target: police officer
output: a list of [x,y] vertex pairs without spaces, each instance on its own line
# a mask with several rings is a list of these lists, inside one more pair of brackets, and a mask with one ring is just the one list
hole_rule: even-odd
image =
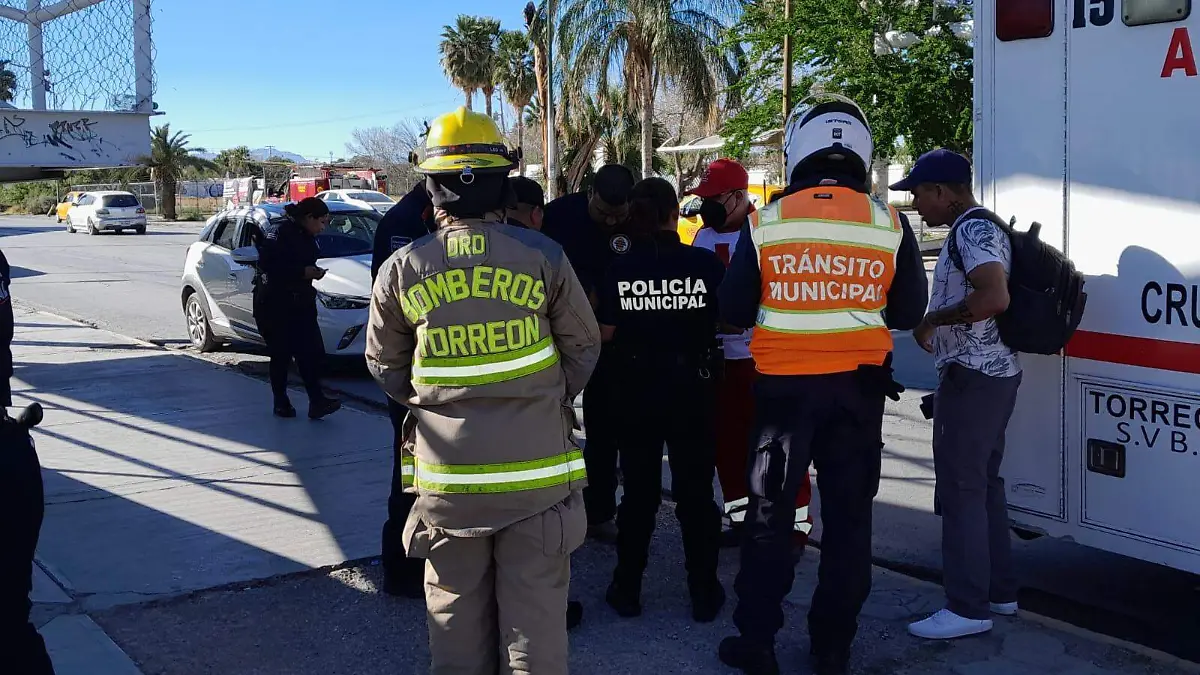
[[[388,517],[384,524],[382,534],[382,565],[384,569],[383,592],[389,595],[423,599],[424,560],[407,557],[402,536],[404,526],[416,496],[404,491],[401,456],[404,424],[408,408],[388,395],[388,410],[394,432],[394,464],[388,504]],[[433,207],[423,181],[416,184],[406,195],[383,216],[376,229],[372,260],[372,283],[376,278],[379,270],[395,251],[435,230],[432,215]]]
[[780,671],[774,653],[774,637],[783,624],[782,601],[792,585],[794,570],[788,551],[798,490],[811,463],[816,465],[824,535],[818,581],[808,618],[814,672],[818,675],[845,674],[859,613],[871,587],[872,504],[880,479],[884,399],[903,390],[891,377],[892,338],[889,330],[912,330],[922,319],[927,301],[927,281],[916,239],[904,216],[868,193],[867,173],[872,157],[872,139],[865,115],[851,100],[834,96],[827,100],[805,99],[788,119],[784,145],[790,183],[785,197],[752,215],[719,292],[723,319],[737,328],[755,328],[750,345],[760,376],[756,384],[756,413],[748,474],[750,501],[735,589],[739,600],[733,617],[741,635],[723,640],[718,653],[723,662],[752,675],[774,675]]
[[255,281],[253,297],[253,312],[260,335],[266,343],[270,356],[269,372],[276,416],[288,418],[297,416],[287,394],[288,373],[292,360],[295,360],[309,398],[308,416],[312,419],[320,419],[340,409],[341,403],[325,396],[319,382],[319,371],[324,348],[317,320],[316,294],[311,282],[324,277],[325,270],[315,265],[320,254],[315,237],[329,222],[329,209],[322,200],[311,197],[285,207],[286,220],[273,229],[262,233],[257,244],[259,249],[258,272]]
[[4,515],[0,520],[0,641],[4,672],[25,675],[54,675],[54,670],[43,640],[30,620],[33,563],[44,513],[44,492],[40,464],[28,430],[40,422],[42,415],[41,407],[34,402],[16,419],[0,418],[0,510]]
[[716,619],[726,595],[716,576],[722,519],[714,497],[716,380],[720,370],[719,347],[715,337],[718,320],[716,295],[725,267],[712,251],[683,245],[676,231],[679,212],[674,186],[659,177],[640,181],[631,192],[630,219],[632,226],[650,233],[647,243],[613,262],[600,289],[598,311],[602,337],[612,348],[614,373],[621,385],[621,465],[625,489],[618,512],[617,566],[605,600],[624,618],[641,614],[640,590],[661,497],[661,472],[664,441],[668,450],[676,512],[682,532],[693,618],[700,623]]
[[[627,223],[629,193],[635,181],[632,172],[622,165],[610,164],[598,169],[589,190],[563,196],[546,205],[542,232],[561,245],[594,304],[596,288],[612,260],[631,251],[635,238]],[[615,528],[618,451],[617,433],[622,422],[616,413],[620,398],[619,384],[609,366],[608,349],[602,348],[600,359],[584,393],[583,410],[587,437],[584,450],[590,483],[584,491],[590,535],[604,541],[615,542]]]
[[10,379],[13,374],[13,363],[11,345],[14,335],[15,322],[11,294],[11,268],[4,254],[0,251],[0,419],[7,416],[5,409],[12,405]]
[[588,379],[599,353],[599,331],[582,286],[559,246],[539,233],[502,223],[511,198],[507,175],[516,161],[492,118],[461,108],[434,121],[427,138],[426,158],[421,164],[439,229],[398,250],[381,268],[373,292],[366,348],[367,367],[391,398],[406,403],[416,422],[404,446],[404,466],[418,495],[403,535],[409,554],[426,559],[426,598],[433,675],[504,672],[525,675],[565,675],[568,670],[565,608],[570,576],[570,553],[585,541],[586,523],[581,490],[587,479],[582,455],[566,432],[572,419],[571,402]]

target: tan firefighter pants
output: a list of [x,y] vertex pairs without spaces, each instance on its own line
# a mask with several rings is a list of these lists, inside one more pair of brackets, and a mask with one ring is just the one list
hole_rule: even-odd
[[585,541],[587,523],[581,493],[576,492],[552,509],[517,523],[488,537],[455,537],[435,529],[416,534],[410,556],[427,547],[425,585],[432,675],[568,675],[568,644],[565,615],[570,574],[569,555]]

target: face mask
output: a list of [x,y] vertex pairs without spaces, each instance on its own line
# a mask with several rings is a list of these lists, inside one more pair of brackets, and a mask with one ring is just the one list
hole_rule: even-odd
[[703,222],[703,226],[718,230],[724,229],[728,215],[725,206],[720,202],[714,199],[703,199],[699,214]]

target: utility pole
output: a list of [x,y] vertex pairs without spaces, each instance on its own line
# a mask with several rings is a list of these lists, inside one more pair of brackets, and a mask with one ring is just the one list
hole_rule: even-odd
[[544,113],[547,126],[545,156],[545,168],[547,180],[546,192],[547,200],[551,200],[557,197],[556,137],[554,107],[554,80],[553,76],[554,64],[553,53],[555,4],[554,0],[547,0],[546,47],[547,56],[546,60],[547,104]]
[[[791,111],[792,68],[793,62],[791,30],[790,25],[784,37],[783,50],[783,67],[782,80],[784,135],[781,140],[786,144],[786,124]],[[787,161],[785,154],[781,152],[781,184],[787,185],[791,177],[786,174]],[[792,15],[792,0],[784,0],[784,14],[785,22],[790,22]]]

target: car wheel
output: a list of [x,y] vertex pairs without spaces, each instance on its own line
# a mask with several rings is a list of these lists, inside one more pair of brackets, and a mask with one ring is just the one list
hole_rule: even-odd
[[71,234],[75,233],[75,228],[72,220],[68,216],[67,223],[66,231]]
[[217,348],[218,344],[213,334],[207,313],[198,293],[194,292],[185,300],[185,317],[190,340],[193,346],[201,353],[211,352]]
[[99,231],[93,221],[89,218],[87,222],[87,229],[89,235],[98,235]]
[[146,226],[138,226],[135,231],[138,235],[142,235],[146,234],[147,229]]

